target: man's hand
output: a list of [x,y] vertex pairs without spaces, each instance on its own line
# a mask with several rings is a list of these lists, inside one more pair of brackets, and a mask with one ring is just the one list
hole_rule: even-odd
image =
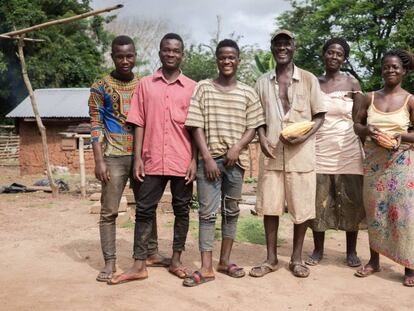
[[211,159],[205,160],[205,173],[208,179],[213,181],[220,177],[221,173],[217,165],[217,164],[213,158],[209,158]]
[[274,159],[275,157],[274,153],[273,155],[273,151],[275,148],[275,144],[274,146],[266,136],[262,136],[259,140],[262,152],[266,157]]
[[237,144],[235,144],[229,149],[225,157],[225,165],[229,167],[234,166],[237,162],[238,161],[241,150],[241,147]]
[[185,185],[187,185],[194,181],[196,178],[197,165],[196,160],[192,159],[190,165],[187,170],[185,178],[186,182]]
[[141,157],[137,158],[134,158],[133,173],[133,177],[134,179],[139,181],[142,182],[144,181],[145,173],[144,169],[144,165]]
[[104,161],[99,161],[95,163],[95,177],[100,181],[104,183],[108,182],[110,179],[110,175],[106,165]]
[[377,136],[380,132],[380,130],[376,127],[372,125],[367,125],[366,128],[366,136],[368,136],[376,140]]
[[286,145],[296,145],[304,142],[309,136],[305,134],[305,135],[298,137],[297,137],[286,138],[282,135],[281,134],[279,138],[282,143]]

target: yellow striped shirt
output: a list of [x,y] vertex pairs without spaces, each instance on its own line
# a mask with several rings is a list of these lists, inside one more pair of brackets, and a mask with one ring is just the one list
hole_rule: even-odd
[[[208,148],[213,158],[224,156],[231,147],[240,140],[247,129],[257,128],[265,123],[264,113],[257,94],[254,89],[238,81],[236,88],[230,91],[222,91],[216,88],[211,79],[199,81],[194,91],[191,102],[185,125],[188,127],[196,127],[204,129]],[[245,148],[240,152],[239,165],[244,169],[248,168],[249,164],[248,150]]]

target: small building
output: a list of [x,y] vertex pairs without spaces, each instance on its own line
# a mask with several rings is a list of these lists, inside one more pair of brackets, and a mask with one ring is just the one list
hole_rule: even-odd
[[[82,134],[90,134],[90,121],[88,109],[89,88],[61,88],[59,89],[38,89],[34,91],[40,115],[46,129],[50,160],[50,164],[56,167],[67,167],[70,173],[79,173],[79,149],[78,139],[73,137],[65,137],[59,133],[66,132],[70,132]],[[41,137],[34,115],[29,97],[27,97],[13,110],[6,117],[16,119],[16,126],[19,137],[19,142],[20,148],[19,155],[20,175],[44,173],[44,165]],[[93,154],[89,140],[85,140],[85,165],[87,173],[93,173],[94,165]]]

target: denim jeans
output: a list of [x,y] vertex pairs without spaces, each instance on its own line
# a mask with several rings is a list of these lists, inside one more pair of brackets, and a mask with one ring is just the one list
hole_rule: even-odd
[[[120,156],[118,157],[105,157],[104,160],[108,170],[109,170],[110,179],[107,183],[102,183],[101,204],[101,208],[99,224],[101,245],[103,256],[105,261],[114,260],[116,259],[116,219],[118,215],[118,211],[121,198],[129,177],[130,179],[131,187],[136,182],[131,177],[133,158],[132,156]],[[149,243],[149,253],[150,255],[158,253],[156,220],[154,223]],[[135,199],[137,199],[138,186],[133,187]]]
[[220,157],[215,159],[221,174],[217,180],[208,180],[205,174],[205,166],[204,161],[199,160],[197,171],[197,193],[200,206],[199,209],[199,247],[200,251],[212,251],[213,247],[215,228],[215,224],[219,207],[221,208],[222,220],[222,239],[235,239],[238,218],[240,211],[238,203],[241,199],[244,170],[237,165],[228,168],[224,164],[224,158]]
[[149,250],[149,240],[154,221],[156,214],[156,209],[166,187],[168,181],[170,181],[170,185],[172,197],[172,205],[175,217],[174,226],[173,251],[183,251],[185,246],[189,225],[189,214],[193,187],[192,183],[185,185],[186,181],[184,177],[153,175],[146,175],[143,182],[140,185],[140,189],[138,193],[136,215],[134,239],[134,251],[133,258],[140,260],[146,260]]

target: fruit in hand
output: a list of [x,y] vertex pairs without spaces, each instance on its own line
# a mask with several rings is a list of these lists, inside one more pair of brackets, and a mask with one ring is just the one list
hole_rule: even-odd
[[286,139],[299,137],[304,135],[311,130],[313,126],[316,123],[313,121],[302,121],[304,122],[300,122],[294,123],[286,127],[282,130],[281,135]]
[[381,132],[379,132],[376,137],[377,144],[384,148],[389,149],[395,149],[398,147],[398,143],[397,139],[385,133]]

